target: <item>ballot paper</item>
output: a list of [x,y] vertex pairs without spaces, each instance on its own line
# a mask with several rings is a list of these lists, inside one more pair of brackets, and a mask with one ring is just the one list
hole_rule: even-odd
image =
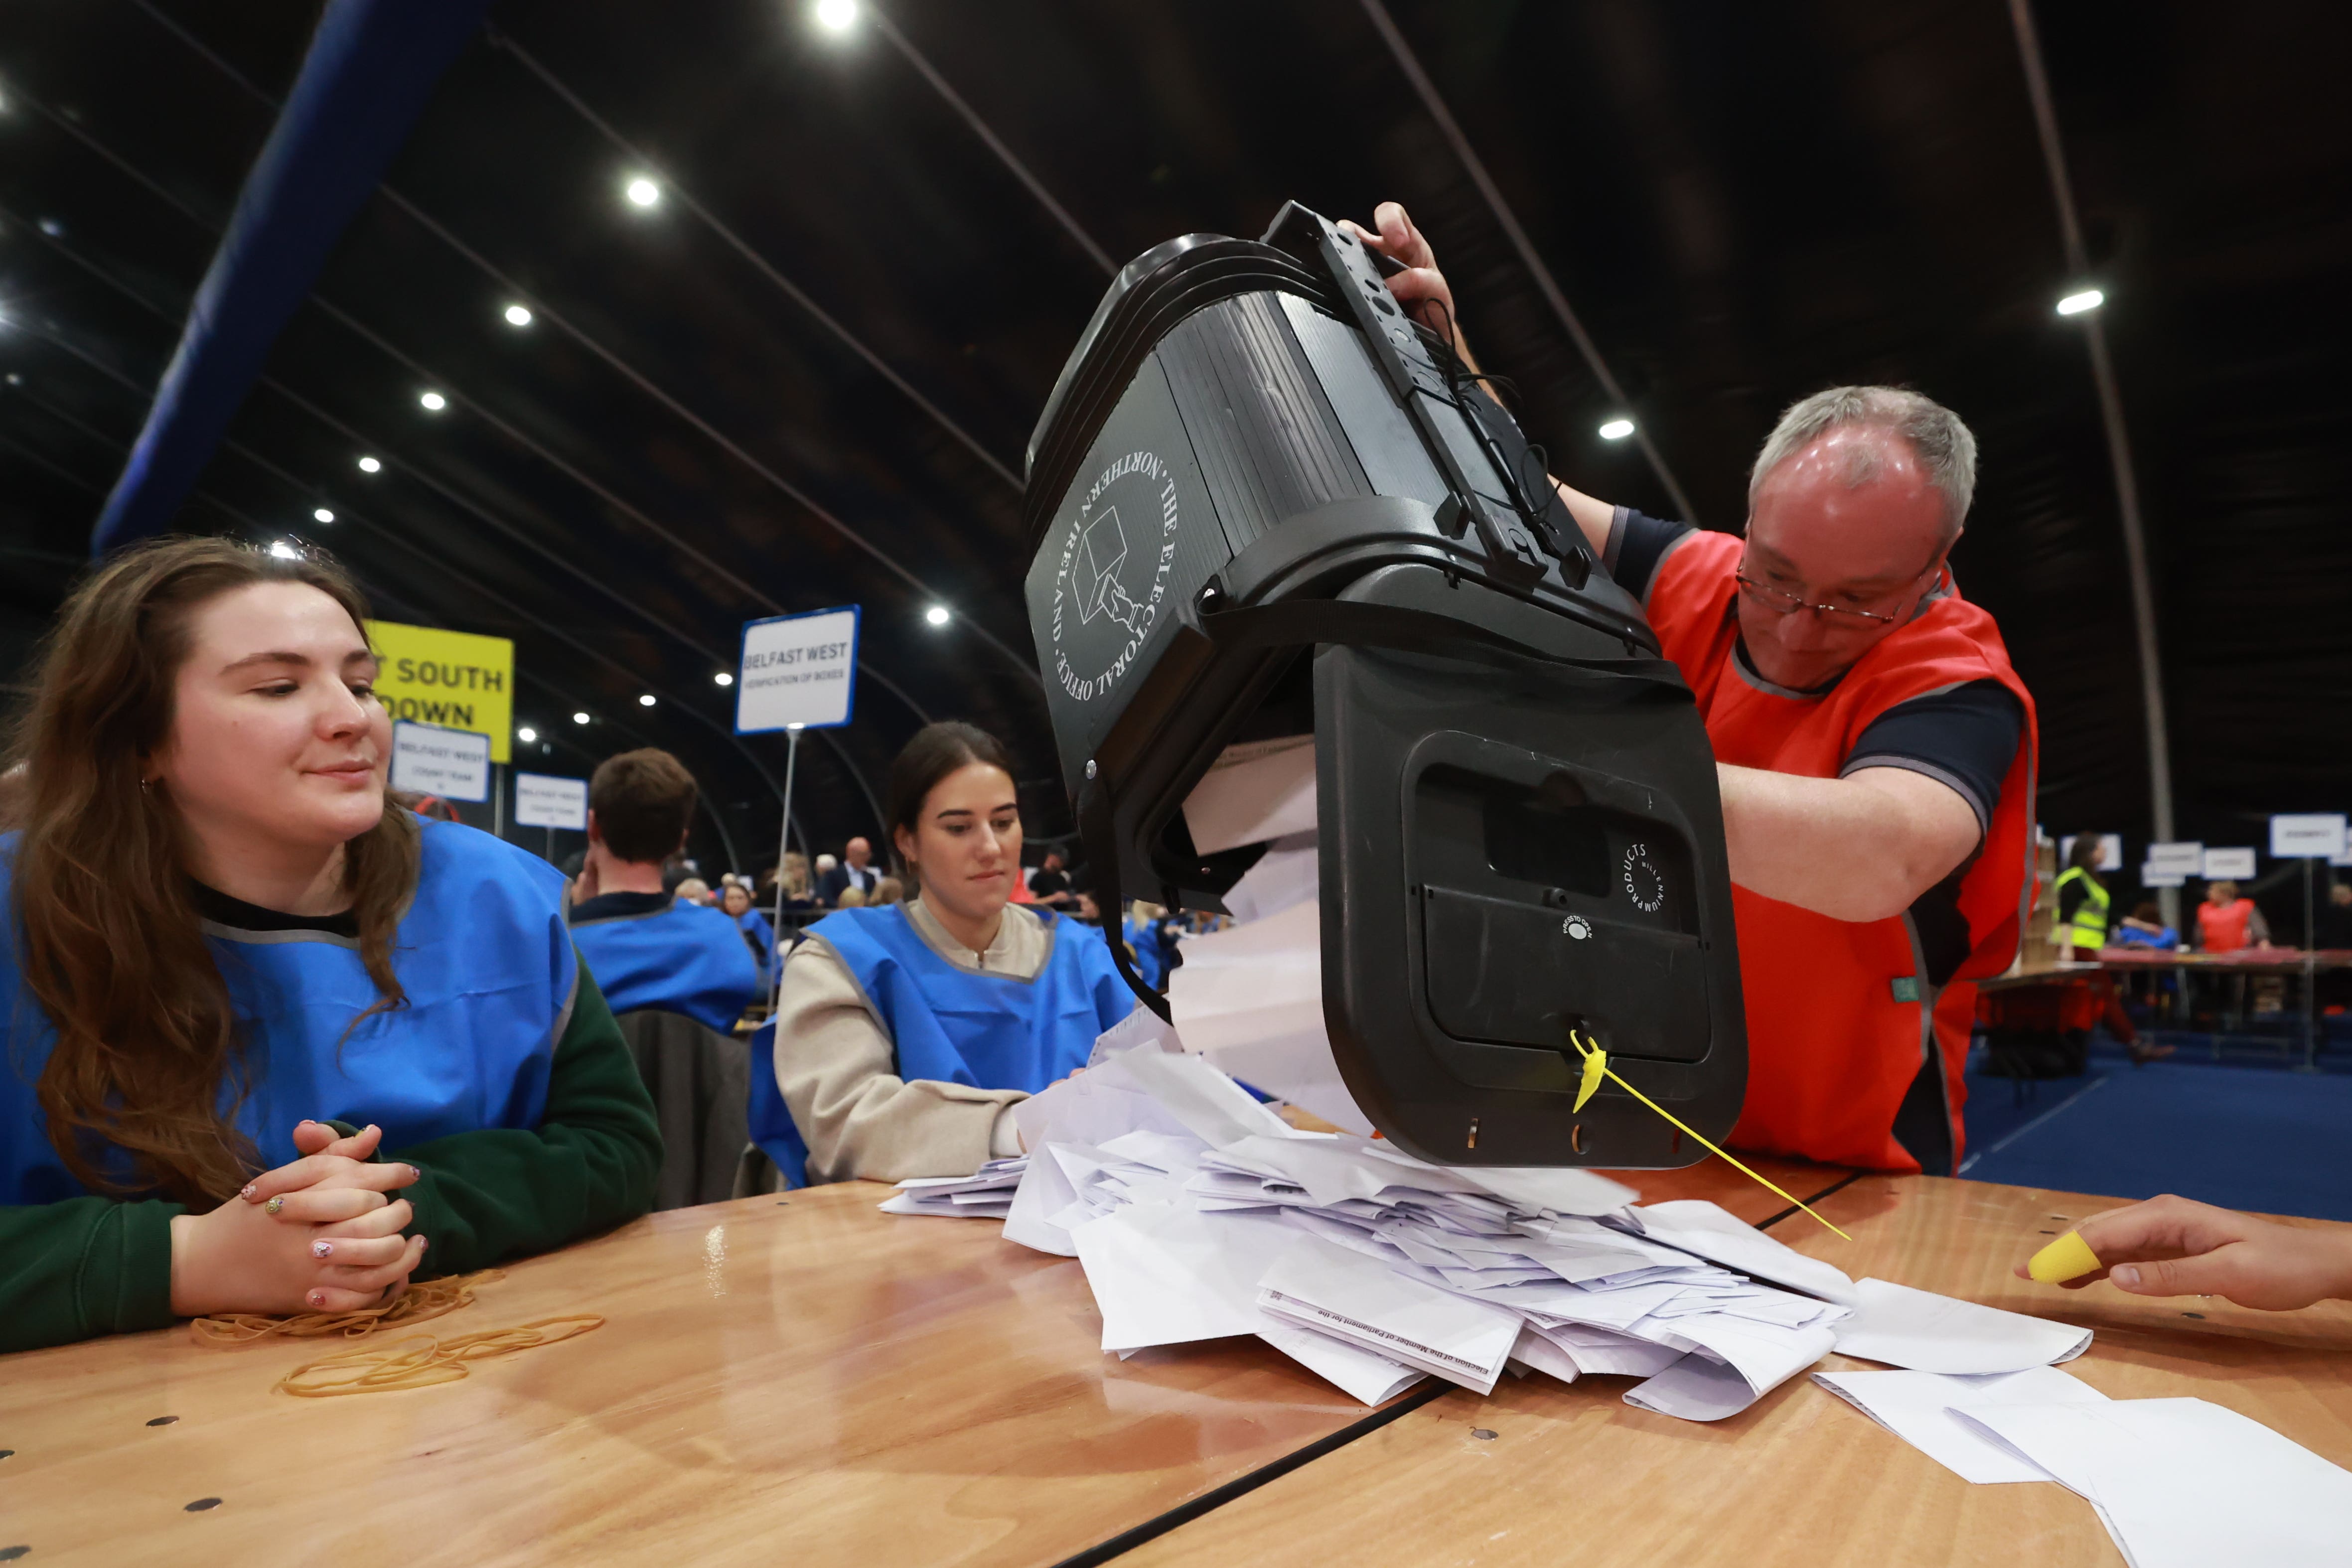
[[899,1181],[896,1194],[878,1207],[885,1212],[1003,1220],[1009,1215],[1015,1190],[1026,1171],[1027,1156],[990,1160],[970,1177],[915,1178]]
[[2069,1361],[2085,1352],[2093,1339],[2092,1331],[1992,1308],[1874,1279],[1865,1279],[1857,1285],[1856,1315],[1839,1331],[1835,1348],[1843,1354],[1924,1372],[1961,1375],[2004,1373]]
[[2176,1398],[2031,1405],[1979,1405],[1955,1416],[2091,1502],[2131,1568],[2207,1568],[2215,1564],[2261,1564],[2264,1568],[2339,1568],[2352,1557],[2352,1474],[2249,1417],[2201,1399]]
[[1990,1406],[2104,1403],[2107,1396],[2056,1367],[2034,1367],[2015,1373],[1971,1375],[1953,1375],[1911,1371],[1814,1373],[1813,1381],[1842,1398],[1885,1428],[1971,1483],[1989,1484],[2049,1480],[2054,1478],[2006,1446],[1990,1439],[1983,1429],[1959,1420],[1959,1413]]
[[1182,963],[1170,974],[1168,998],[1177,1031],[1186,1050],[1204,1057],[1220,1070],[1360,1136],[1374,1130],[1341,1080],[1323,1019],[1319,904],[1309,899],[1257,920],[1184,942]]
[[1237,923],[1252,923],[1303,904],[1315,904],[1319,894],[1319,854],[1318,835],[1310,831],[1271,841],[1261,856],[1222,898],[1227,911]]
[[1362,1254],[1308,1235],[1278,1256],[1259,1281],[1258,1306],[1276,1316],[1444,1378],[1482,1394],[1490,1393],[1517,1338],[1522,1321],[1515,1313],[1406,1278]]
[[1311,831],[1317,826],[1314,737],[1309,735],[1244,743],[1226,747],[1191,791],[1181,810],[1196,851],[1207,854]]
[[1631,1211],[1645,1234],[1759,1279],[1769,1281],[1850,1307],[1858,1301],[1854,1282],[1836,1267],[1800,1253],[1734,1217],[1716,1204],[1701,1200],[1678,1200],[1637,1207]]

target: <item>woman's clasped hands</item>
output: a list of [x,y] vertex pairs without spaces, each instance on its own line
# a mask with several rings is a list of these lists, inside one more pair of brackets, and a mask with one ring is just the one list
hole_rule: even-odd
[[376,1125],[346,1138],[323,1124],[305,1121],[293,1133],[301,1157],[263,1174],[209,1214],[179,1216],[172,1220],[171,1303],[175,1314],[338,1312],[373,1306],[397,1295],[424,1257],[426,1239],[401,1234],[415,1218],[409,1202],[387,1196],[419,1180],[417,1167],[399,1163],[370,1163],[383,1134]]

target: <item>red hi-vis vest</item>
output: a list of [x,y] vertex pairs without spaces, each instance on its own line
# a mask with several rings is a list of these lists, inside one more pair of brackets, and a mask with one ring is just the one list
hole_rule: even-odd
[[2249,946],[2249,929],[2254,905],[2251,900],[2242,896],[2225,906],[2208,902],[2201,904],[2197,913],[2203,949],[2210,953],[2224,953],[2242,950]]
[[[1865,923],[1843,922],[1734,886],[1750,1057],[1747,1097],[1730,1142],[1748,1149],[1873,1169],[1917,1171],[1924,1155],[1946,1175],[1958,1168],[1963,1139],[1964,1067],[1979,980],[2002,973],[2013,959],[2032,892],[2031,851],[2037,732],[2032,699],[2014,672],[1992,617],[1960,598],[1948,573],[1923,613],[1879,640],[1828,692],[1808,695],[1763,684],[1737,662],[1736,571],[1743,544],[1733,535],[1701,532],[1685,537],[1658,563],[1647,605],[1654,629],[1693,691],[1719,762],[1800,776],[1833,779],[1867,726],[1895,705],[1969,682],[1997,679],[2023,705],[2025,726],[1979,853],[1960,881],[1957,907],[1966,925],[1967,956],[1950,975],[1935,977],[1910,914]],[[1913,1135],[1914,1149],[1895,1135],[1899,1115]]]

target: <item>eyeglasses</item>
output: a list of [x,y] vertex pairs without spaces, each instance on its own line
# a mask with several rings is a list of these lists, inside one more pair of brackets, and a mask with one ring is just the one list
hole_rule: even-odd
[[[1825,625],[1849,630],[1859,630],[1891,625],[1898,622],[1898,615],[1820,602],[1808,602],[1797,595],[1759,582],[1739,570],[1734,573],[1738,587],[1759,605],[1777,614],[1785,615],[1809,610],[1814,612]],[[1918,575],[1924,576],[1940,567],[1940,554]]]

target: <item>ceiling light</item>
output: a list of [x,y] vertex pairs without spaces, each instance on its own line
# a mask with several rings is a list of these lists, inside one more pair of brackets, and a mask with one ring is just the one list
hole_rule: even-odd
[[1633,421],[1621,417],[1605,422],[1598,427],[1598,434],[1603,440],[1615,441],[1622,440],[1629,436],[1634,432],[1635,426]]
[[789,723],[786,727],[787,730],[796,732],[802,730],[804,727],[803,723]]
[[661,189],[650,177],[640,175],[629,179],[625,187],[625,193],[628,201],[636,206],[648,209],[657,205],[661,198]]
[[651,694],[644,694],[637,699],[641,706],[649,707],[656,706],[656,697]]
[[357,466],[364,473],[373,474],[379,472],[382,467],[381,462],[372,455],[362,455],[357,459]]
[[301,551],[292,544],[282,539],[272,542],[268,548],[268,554],[275,558],[284,559],[299,559],[301,556]]
[[510,325],[519,328],[530,326],[534,315],[527,306],[517,303],[509,305],[503,312],[504,318]]
[[2096,309],[2104,304],[2105,297],[2101,289],[2088,288],[2066,295],[2057,301],[2055,308],[2060,315],[2074,315]]
[[713,677],[714,683],[722,687],[730,686],[733,684],[735,676],[730,673],[723,671],[715,674]]
[[932,605],[925,612],[925,621],[933,627],[942,627],[948,624],[950,619],[950,613],[945,606]]
[[316,521],[322,524],[332,524],[335,520],[335,515],[331,509],[322,507],[314,509],[312,516]]
[[426,411],[436,413],[443,411],[446,405],[446,400],[443,394],[434,391],[427,391],[420,394],[419,402]]
[[576,711],[572,716],[575,725],[585,726],[591,722],[591,716],[586,711]]
[[814,12],[814,19],[821,27],[831,33],[842,34],[854,25],[859,14],[856,0],[817,0]]
[[52,217],[43,217],[37,221],[37,226],[44,235],[53,238],[61,237],[65,231],[61,222]]
[[533,743],[539,738],[536,730],[527,726],[518,729],[517,737],[524,743]]

